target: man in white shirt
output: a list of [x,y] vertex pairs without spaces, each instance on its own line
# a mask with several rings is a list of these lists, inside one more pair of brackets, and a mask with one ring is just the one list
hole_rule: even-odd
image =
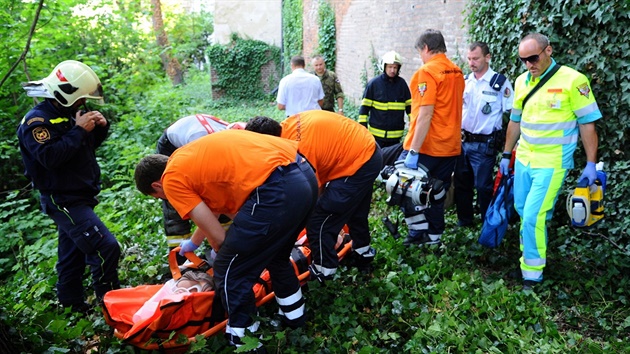
[[305,71],[305,59],[301,56],[294,56],[291,60],[291,65],[292,73],[283,78],[279,84],[277,99],[277,107],[281,110],[286,110],[286,115],[291,116],[298,113],[309,110],[321,109],[321,105],[323,104],[324,94],[323,88],[318,77]]

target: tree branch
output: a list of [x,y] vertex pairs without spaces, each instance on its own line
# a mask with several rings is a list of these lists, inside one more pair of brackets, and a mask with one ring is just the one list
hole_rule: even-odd
[[34,34],[39,17],[41,10],[43,6],[44,0],[39,0],[38,6],[30,29],[26,45],[22,53],[15,63],[12,66],[0,82],[0,89],[5,81],[9,78],[11,74],[19,64],[26,56],[29,50],[31,41]]

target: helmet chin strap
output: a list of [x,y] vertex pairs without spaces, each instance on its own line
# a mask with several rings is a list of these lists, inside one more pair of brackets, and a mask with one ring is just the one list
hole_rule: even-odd
[[[59,102],[54,99],[46,98],[52,101],[56,108],[62,115],[72,117],[74,118],[77,112],[79,111],[80,105],[76,105],[74,104],[68,107],[62,106]],[[87,109],[87,106],[84,107]]]

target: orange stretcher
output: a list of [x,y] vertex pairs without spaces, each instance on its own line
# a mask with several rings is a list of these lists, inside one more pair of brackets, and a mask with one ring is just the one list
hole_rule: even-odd
[[[212,270],[205,261],[192,252],[185,254],[190,262],[180,268],[177,263],[176,256],[179,246],[169,253],[169,265],[173,278],[165,284],[151,285],[143,285],[109,291],[104,297],[103,311],[106,323],[114,328],[114,335],[126,343],[144,350],[155,350],[173,354],[186,352],[199,334],[205,338],[224,332],[227,322],[226,313],[219,307],[220,311],[214,307],[215,290],[172,292],[170,287],[187,272],[203,272],[211,276]],[[311,261],[310,252],[304,230],[300,235],[291,255],[291,260],[301,285],[307,284],[310,274],[308,267]],[[269,274],[266,269],[260,276],[260,281],[253,286],[257,307],[261,306],[273,299],[275,295],[271,288],[271,282]],[[339,260],[343,259],[353,249],[346,226],[338,235],[337,249]]]

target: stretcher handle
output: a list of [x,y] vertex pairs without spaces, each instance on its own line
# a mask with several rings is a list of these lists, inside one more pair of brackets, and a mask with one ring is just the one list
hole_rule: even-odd
[[[178,281],[181,277],[181,272],[179,266],[177,262],[177,255],[181,249],[178,245],[177,247],[173,248],[169,253],[169,265],[173,279]],[[207,262],[199,257],[193,252],[187,252],[183,255],[191,262],[192,262],[195,267],[199,269],[203,269],[208,266]]]

